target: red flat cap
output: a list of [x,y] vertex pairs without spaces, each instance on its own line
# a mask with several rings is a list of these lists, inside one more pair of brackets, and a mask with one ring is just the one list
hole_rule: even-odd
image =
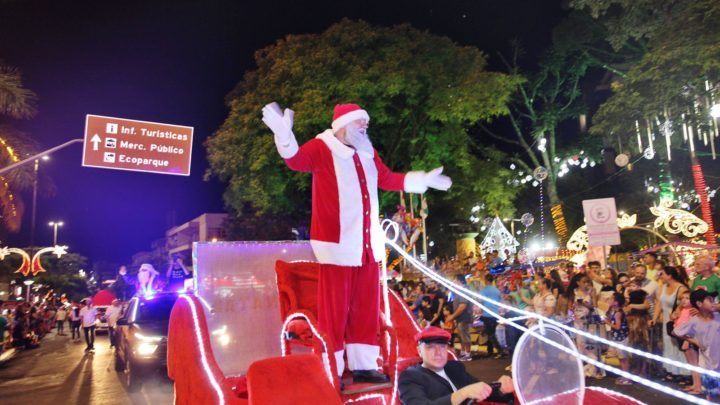
[[443,343],[447,344],[451,338],[451,334],[441,328],[430,326],[415,334],[415,339],[416,343]]

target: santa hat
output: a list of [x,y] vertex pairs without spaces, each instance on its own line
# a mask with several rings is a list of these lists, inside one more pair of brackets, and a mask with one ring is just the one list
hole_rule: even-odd
[[139,271],[155,271],[154,267],[150,264],[148,263],[144,263],[140,265]]
[[332,128],[333,132],[336,132],[351,122],[358,119],[363,119],[369,121],[369,114],[357,104],[337,104],[334,109]]

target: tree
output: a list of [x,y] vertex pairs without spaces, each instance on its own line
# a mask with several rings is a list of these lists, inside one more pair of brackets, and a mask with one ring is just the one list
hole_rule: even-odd
[[21,75],[18,69],[5,65],[0,61],[0,115],[6,115],[15,118],[29,118],[35,115],[36,111],[35,103],[36,99],[36,95],[30,90],[26,89],[22,84]]
[[[546,190],[559,243],[563,244],[567,239],[567,229],[562,208],[562,202],[558,192],[558,179],[568,173],[569,166],[576,162],[583,167],[596,165],[589,155],[592,151],[589,147],[588,138],[577,138],[578,131],[561,131],[561,125],[569,121],[576,120],[587,111],[581,96],[581,82],[593,60],[587,53],[575,47],[554,46],[540,61],[538,71],[525,73],[527,80],[517,83],[510,107],[510,113],[507,118],[511,135],[502,134],[480,123],[485,134],[494,139],[513,145],[519,152],[512,157],[512,169],[517,168],[528,179],[522,180],[522,184],[533,181],[533,172],[540,167],[547,169],[547,179],[543,181]],[[505,61],[511,75],[523,75],[518,64],[519,47],[515,45],[512,60]]]
[[[17,232],[20,228],[24,205],[17,192],[31,188],[35,175],[31,166],[27,165],[0,176],[0,206],[2,217],[2,223],[6,231]],[[16,119],[32,117],[36,112],[35,103],[36,97],[33,92],[23,87],[20,72],[15,68],[4,65],[0,62],[0,116],[5,116]],[[21,160],[26,156],[34,154],[37,149],[36,144],[26,136],[9,125],[0,122],[0,167],[4,167]],[[50,191],[54,187],[48,182]]]
[[[371,115],[370,137],[386,163],[395,170],[426,169],[442,165],[455,184],[443,198],[448,205],[455,201],[485,202],[482,191],[504,196],[487,201],[488,210],[508,212],[515,192],[503,183],[511,174],[496,163],[498,152],[485,147],[472,147],[466,128],[477,122],[506,114],[511,90],[520,82],[516,76],[486,71],[486,56],[478,49],[455,44],[446,38],[419,31],[407,25],[385,28],[371,26],[361,21],[342,20],[321,34],[291,35],[256,53],[257,69],[247,73],[226,100],[231,111],[225,122],[206,143],[210,165],[209,173],[229,183],[225,196],[226,204],[240,215],[266,215],[308,218],[310,211],[310,176],[289,171],[277,155],[271,134],[260,120],[261,107],[274,100],[296,110],[294,130],[300,144],[329,127],[333,104],[352,102],[360,103]],[[383,193],[380,204],[386,207],[396,205],[397,197]]]
[[[42,286],[40,292],[45,293],[51,289],[56,295],[66,294],[72,299],[84,298],[93,294],[97,289],[90,275],[84,275],[79,270],[87,268],[88,260],[85,256],[74,253],[68,253],[60,257],[50,254],[43,254],[40,259],[42,266],[47,271],[39,273],[36,277],[32,277],[35,282],[34,286]],[[13,254],[0,261],[0,278],[14,281],[16,285],[21,285],[26,278],[22,274],[13,272],[20,267],[22,259],[19,255]],[[31,248],[25,248],[27,252]]]
[[[711,0],[659,1],[644,0],[639,2],[610,0],[597,3],[592,11],[608,28],[608,41],[617,46],[622,40],[636,40],[644,42],[646,51],[638,62],[632,66],[625,78],[614,83],[615,94],[599,109],[591,133],[602,134],[612,133],[621,135],[632,141],[635,137],[635,121],[647,121],[651,126],[655,126],[654,117],[660,117],[661,123],[667,118],[679,125],[683,121],[698,125],[712,124],[708,121],[710,104],[704,102],[709,98],[718,99],[720,75],[720,25],[716,23],[720,15],[720,3]],[[608,16],[611,6],[622,9],[614,14],[628,16],[624,18]],[[585,5],[585,1],[575,0],[574,5],[578,7]]]
[[625,144],[637,145],[637,152],[644,153],[647,147],[648,158],[656,151],[660,152],[662,160],[671,161],[673,151],[681,148],[686,141],[689,148],[696,192],[699,197],[703,218],[710,226],[706,238],[709,243],[715,243],[712,216],[704,178],[694,144],[709,144],[714,159],[716,155],[715,144],[719,136],[717,120],[711,117],[713,107],[720,98],[720,26],[717,22],[720,17],[720,3],[712,0],[652,1],[607,0],[593,3],[586,0],[575,0],[572,5],[579,9],[588,8],[592,15],[608,27],[608,41],[616,46],[625,41],[642,42],[646,50],[641,59],[635,63],[624,78],[613,83],[614,95],[600,107],[590,133],[603,136],[614,136],[625,140]]

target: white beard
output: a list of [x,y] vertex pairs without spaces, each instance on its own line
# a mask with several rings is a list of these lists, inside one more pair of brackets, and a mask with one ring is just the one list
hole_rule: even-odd
[[366,128],[361,129],[355,128],[350,125],[346,126],[346,134],[345,138],[348,144],[358,150],[366,153],[372,155],[374,154],[373,148],[368,136]]

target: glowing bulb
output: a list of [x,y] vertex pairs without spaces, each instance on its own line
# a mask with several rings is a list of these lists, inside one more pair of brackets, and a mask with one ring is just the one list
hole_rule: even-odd
[[716,104],[712,106],[710,110],[710,115],[714,118],[720,118],[720,104]]

